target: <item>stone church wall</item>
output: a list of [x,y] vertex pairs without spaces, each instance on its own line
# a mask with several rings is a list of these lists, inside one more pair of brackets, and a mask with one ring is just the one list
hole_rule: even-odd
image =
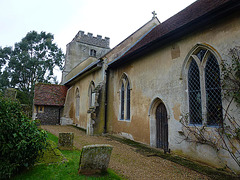
[[[103,73],[102,69],[101,69],[93,71],[89,74],[85,75],[77,80],[77,82],[72,84],[67,94],[64,110],[63,117],[72,119],[73,123],[77,126],[87,130],[87,132],[90,131],[90,124],[92,128],[92,124],[93,125],[97,133],[102,133],[103,131],[103,126],[104,124],[99,121],[91,121],[91,119],[96,119],[93,114],[91,116],[90,103],[90,98],[89,89],[91,82],[93,82],[95,86],[95,88],[100,88],[96,97],[99,97],[98,101],[102,101],[99,99],[102,98],[102,81]],[[79,113],[79,117],[76,116],[76,94],[77,88],[79,91],[80,98]],[[96,100],[95,107],[98,102]],[[91,129],[91,133],[93,133],[92,131]],[[99,111],[99,106],[98,109]]]

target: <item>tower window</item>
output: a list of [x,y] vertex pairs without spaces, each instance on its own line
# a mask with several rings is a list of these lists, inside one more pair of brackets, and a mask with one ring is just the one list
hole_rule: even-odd
[[96,57],[96,50],[92,49],[90,51],[90,56]]

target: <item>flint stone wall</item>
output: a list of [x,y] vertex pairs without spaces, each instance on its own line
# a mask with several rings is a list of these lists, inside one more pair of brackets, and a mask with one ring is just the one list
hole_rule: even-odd
[[106,172],[107,170],[110,159],[111,153],[113,148],[111,145],[105,144],[95,144],[97,145],[92,145],[84,146],[82,150],[81,157],[80,155],[79,172],[81,174],[93,174],[102,172]]
[[[38,111],[37,109],[36,119],[39,119],[41,121],[41,125],[55,125],[60,124],[60,116],[61,108],[63,107],[55,106],[44,106],[44,112],[42,113],[38,112]],[[38,108],[38,107],[39,106],[35,107]]]

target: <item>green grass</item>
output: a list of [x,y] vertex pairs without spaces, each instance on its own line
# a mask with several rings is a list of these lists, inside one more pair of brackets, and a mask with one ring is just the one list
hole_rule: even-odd
[[[49,179],[60,180],[89,179],[93,179],[102,180],[106,179],[111,180],[120,180],[121,178],[112,171],[113,170],[108,169],[107,173],[93,176],[83,176],[78,175],[78,171],[80,154],[81,152],[78,150],[72,150],[74,151],[67,150],[63,150],[61,151],[62,155],[69,161],[62,162],[62,161],[56,163],[50,164],[42,164],[35,166],[28,170],[18,175],[13,178],[15,180],[42,180]],[[56,143],[58,143],[58,138],[52,134],[48,133],[48,140],[50,140]]]

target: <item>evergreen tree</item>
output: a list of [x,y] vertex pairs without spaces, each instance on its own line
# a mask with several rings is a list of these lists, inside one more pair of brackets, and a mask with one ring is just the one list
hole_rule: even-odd
[[36,82],[45,82],[43,83],[56,82],[56,78],[53,74],[53,69],[58,66],[62,70],[64,58],[64,54],[63,54],[61,49],[53,42],[54,38],[52,34],[44,32],[42,32],[39,34],[35,31],[31,31],[18,43],[15,44],[14,48],[9,47],[1,48],[0,46],[0,68],[2,69],[0,75],[0,89],[11,87],[16,88],[25,93],[28,94],[29,98],[32,99],[34,87]]

